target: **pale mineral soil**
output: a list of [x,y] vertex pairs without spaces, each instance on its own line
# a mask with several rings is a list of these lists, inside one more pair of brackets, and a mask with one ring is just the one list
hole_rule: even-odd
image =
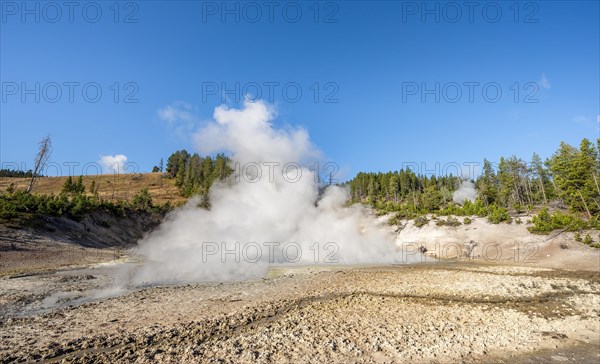
[[435,363],[476,362],[536,363],[541,362],[598,362],[600,335],[600,274],[596,271],[561,270],[531,266],[510,266],[469,262],[368,267],[370,266],[281,267],[272,269],[264,279],[248,282],[155,287],[135,290],[116,297],[95,300],[68,307],[88,290],[100,287],[111,280],[109,265],[0,280],[0,291],[3,298],[0,304],[0,362],[170,362],[431,362]]
[[[588,246],[575,240],[575,232],[556,231],[547,235],[531,234],[527,229],[531,224],[531,216],[521,216],[522,224],[512,223],[492,224],[485,218],[471,216],[471,223],[455,227],[437,226],[433,218],[423,227],[414,226],[414,221],[405,221],[399,226],[395,226],[397,246],[408,256],[418,256],[418,262],[451,261],[473,261],[486,263],[520,265],[564,269],[600,271],[600,249]],[[596,230],[584,231],[581,235],[589,234],[595,242],[600,242],[600,232]],[[424,247],[428,250],[424,256],[419,256],[415,253],[419,247]],[[379,218],[382,222],[391,215]],[[460,222],[464,222],[464,217],[457,217]],[[446,216],[437,218],[447,220]]]
[[[571,233],[536,237],[527,232],[526,225],[492,225],[476,218],[473,223],[454,228],[436,226],[432,223],[420,229],[407,223],[397,234],[398,247],[410,261],[423,263],[380,266],[336,266],[274,267],[260,280],[232,283],[206,283],[138,288],[126,290],[111,289],[123,265],[134,264],[135,252],[86,248],[24,234],[0,242],[0,362],[149,362],[185,363],[190,362],[369,362],[375,363],[410,362],[452,363],[456,362],[553,363],[566,362],[595,363],[600,361],[600,250],[575,242]],[[423,256],[413,250],[422,245],[429,251]],[[470,240],[480,243],[470,250]]]

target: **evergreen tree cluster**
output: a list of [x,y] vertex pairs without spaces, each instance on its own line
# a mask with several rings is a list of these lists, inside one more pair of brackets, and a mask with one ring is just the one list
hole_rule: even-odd
[[358,173],[356,177],[347,183],[350,187],[352,202],[359,202],[368,204],[374,207],[388,211],[398,211],[402,209],[408,209],[415,212],[428,212],[435,211],[452,201],[452,193],[460,186],[460,178],[453,176],[438,176],[432,175],[431,177],[416,175],[412,170],[402,170],[386,173]]
[[[533,220],[534,226],[530,230],[536,233],[545,233],[561,227],[568,229],[598,228],[600,224],[600,139],[595,144],[584,138],[577,148],[563,142],[552,156],[543,162],[540,156],[534,153],[529,163],[515,156],[501,158],[497,166],[488,160],[484,160],[482,172],[475,182],[478,198],[474,201],[467,201],[461,206],[454,203],[452,197],[453,193],[460,185],[460,179],[451,175],[447,176],[425,176],[417,175],[410,170],[405,170],[383,173],[358,173],[355,178],[346,183],[351,189],[351,202],[365,203],[381,211],[396,212],[390,223],[405,219],[413,219],[429,213],[440,215],[475,216],[487,217],[493,223],[513,221],[508,212],[512,210],[518,213],[533,209],[537,206],[551,206],[557,208],[568,208],[573,215],[566,215],[559,212],[550,214],[545,210]],[[579,215],[587,217],[587,222],[581,219]]]
[[198,153],[191,154],[184,149],[184,150],[174,152],[167,160],[166,171],[168,178],[175,178],[175,183],[179,190],[182,196],[189,197],[195,194],[198,194],[206,196],[210,187],[214,181],[224,181],[233,171],[228,165],[229,159],[223,154],[217,154],[214,158],[210,156],[201,157]]
[[587,139],[582,139],[579,149],[563,142],[555,153],[543,163],[538,155],[534,153],[529,164],[514,156],[507,158],[502,157],[496,169],[488,160],[484,161],[483,172],[476,182],[477,191],[479,196],[486,205],[495,204],[502,207],[519,210],[524,206],[546,205],[553,202],[564,205],[574,212],[584,213],[590,218],[597,218],[600,213],[600,153],[599,149],[600,141],[595,145]]
[[91,182],[88,194],[83,183],[83,179],[80,175],[74,183],[73,177],[68,177],[58,195],[51,194],[47,195],[31,193],[25,190],[16,190],[12,184],[5,193],[0,194],[0,220],[11,220],[27,218],[38,216],[65,216],[75,220],[80,220],[87,213],[99,210],[107,211],[117,216],[124,216],[131,211],[165,213],[171,209],[170,203],[160,206],[154,205],[147,189],[141,190],[130,202],[123,200],[114,201],[101,199],[98,194],[98,186],[95,180]]
[[[70,194],[75,195],[84,194],[85,192],[85,187],[83,183],[83,177],[81,176],[78,177],[77,182],[73,182],[73,180],[71,176],[69,176],[63,185],[61,193],[64,194]],[[95,181],[93,181],[93,182],[95,186]]]
[[27,178],[31,178],[33,172],[30,170],[26,171],[16,170],[4,169],[0,169],[0,177],[12,177]]

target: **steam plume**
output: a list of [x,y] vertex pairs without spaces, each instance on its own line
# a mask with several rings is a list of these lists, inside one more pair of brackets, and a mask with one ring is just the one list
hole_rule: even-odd
[[462,180],[458,190],[453,193],[453,201],[462,205],[467,199],[471,201],[475,201],[477,194],[475,184],[468,180]]
[[[141,266],[132,274],[134,284],[172,282],[243,280],[262,276],[271,264],[284,263],[307,264],[338,262],[342,264],[373,263],[390,263],[399,260],[392,237],[360,206],[343,207],[349,193],[339,186],[330,186],[319,198],[319,184],[315,182],[314,172],[305,167],[309,161],[318,160],[320,153],[311,143],[307,132],[301,128],[275,129],[271,123],[275,111],[263,102],[244,103],[243,109],[235,109],[222,106],[215,108],[214,119],[194,135],[197,150],[203,154],[227,151],[238,166],[231,180],[225,183],[216,182],[210,189],[210,210],[199,208],[197,199],[192,199],[183,207],[171,213],[158,229],[140,242],[139,251],[143,257]],[[261,168],[243,168],[251,164]]]

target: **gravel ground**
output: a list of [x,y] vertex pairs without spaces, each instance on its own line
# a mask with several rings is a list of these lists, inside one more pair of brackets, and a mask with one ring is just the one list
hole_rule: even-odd
[[111,282],[111,268],[107,265],[90,268],[0,279],[0,362],[172,362],[432,362],[436,363],[473,362],[549,363],[554,362],[598,362],[600,358],[600,274],[596,271],[562,270],[534,267],[487,265],[476,263],[437,263],[413,265],[368,267],[276,267],[263,279],[250,282],[153,287],[126,292],[93,291]]

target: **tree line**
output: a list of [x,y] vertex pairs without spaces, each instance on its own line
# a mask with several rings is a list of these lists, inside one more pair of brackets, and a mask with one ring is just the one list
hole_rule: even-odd
[[32,170],[25,171],[19,170],[4,169],[0,169],[0,177],[10,177],[27,178],[31,178],[33,174]]
[[[397,212],[397,218],[413,218],[431,213],[435,214],[466,216],[470,215],[487,216],[492,222],[511,221],[508,211],[522,212],[540,206],[548,206],[558,210],[569,210],[576,215],[586,216],[590,221],[600,222],[600,138],[595,144],[584,138],[578,148],[562,142],[554,153],[544,161],[535,152],[529,163],[515,156],[501,157],[497,164],[484,160],[482,172],[474,181],[477,192],[477,198],[462,205],[453,202],[453,194],[460,186],[461,180],[457,175],[433,176],[417,175],[411,169],[382,173],[360,172],[351,180],[342,184],[349,187],[351,195],[350,203],[365,203],[380,211]],[[36,196],[9,189],[1,202],[4,217],[11,216],[20,211],[35,211],[60,215],[65,212],[75,215],[99,206],[109,209],[122,210],[124,202],[113,205],[98,198],[95,182],[90,185],[87,194],[81,178],[76,181],[69,177],[59,195],[44,197]],[[197,194],[204,196],[202,206],[209,207],[208,192],[214,181],[224,181],[233,171],[229,164],[230,159],[222,153],[214,156],[201,156],[197,153],[191,154],[184,149],[172,153],[167,160],[164,176],[174,179],[181,195],[187,197]],[[572,222],[569,217],[545,210],[537,220],[541,232],[565,223],[580,226],[581,222]],[[148,191],[142,191],[127,207],[138,209],[154,209]],[[0,175],[32,177],[36,173],[2,170]],[[159,167],[155,167],[154,171],[163,171],[162,159]]]
[[574,212],[584,213],[589,218],[597,218],[600,211],[600,138],[595,145],[589,139],[583,139],[578,148],[562,142],[557,151],[543,162],[538,154],[534,153],[529,164],[514,156],[506,158],[502,157],[495,169],[488,160],[484,160],[483,172],[476,181],[476,185],[479,197],[486,205],[493,204],[504,207],[519,210],[524,206],[551,205],[560,208],[567,208]]
[[[482,172],[474,181],[478,196],[476,201],[470,201],[485,210],[491,207],[517,211],[531,210],[535,206],[550,205],[557,208],[567,208],[574,212],[583,213],[589,218],[596,218],[600,212],[600,138],[595,145],[589,139],[583,139],[578,148],[562,142],[556,152],[544,161],[537,153],[533,154],[529,163],[515,156],[501,157],[497,165],[484,159]],[[445,210],[454,204],[452,196],[462,183],[460,177],[451,174],[446,176],[435,176],[417,175],[411,169],[381,173],[360,172],[351,180],[343,184],[350,188],[351,202],[365,203],[379,209],[389,211],[412,211],[418,213],[433,213]],[[197,194],[205,195],[214,181],[224,181],[232,172],[227,155],[219,154],[214,157],[191,154],[185,149],[173,153],[167,160],[166,174],[169,178],[173,178],[182,195],[187,197]]]
[[411,169],[382,173],[371,173],[359,172],[353,179],[346,183],[350,188],[352,202],[359,202],[369,204],[376,208],[392,211],[407,208],[417,211],[435,211],[452,201],[452,194],[460,186],[460,179],[455,176],[428,176],[416,175]]
[[[585,215],[589,219],[598,220],[600,212],[600,138],[595,144],[584,138],[578,148],[562,142],[557,150],[543,162],[538,154],[534,153],[529,163],[515,156],[501,157],[499,162],[494,166],[488,159],[484,160],[482,172],[475,181],[478,198],[468,206],[478,206],[477,210],[484,214],[492,210],[499,216],[506,216],[502,210],[513,210],[519,212],[530,210],[535,206],[550,206]],[[452,194],[460,185],[460,178],[456,176],[429,176],[417,175],[409,169],[384,173],[370,173],[360,172],[351,180],[345,183],[351,188],[351,202],[366,203],[380,210],[409,212],[420,214],[450,211],[458,212],[452,198]]]

